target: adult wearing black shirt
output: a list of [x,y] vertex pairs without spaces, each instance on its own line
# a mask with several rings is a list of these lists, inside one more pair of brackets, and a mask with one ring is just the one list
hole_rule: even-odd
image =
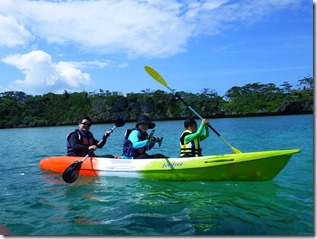
[[[92,124],[92,120],[87,116],[86,116],[81,119],[80,120],[78,124],[78,129],[77,129],[73,132],[70,133],[67,137],[67,156],[86,156],[89,152],[91,156],[97,156],[92,152],[94,151],[98,148],[102,148],[106,143],[107,138],[111,135],[111,131],[106,131],[104,135],[103,136],[101,141],[96,140],[93,135],[90,131],[90,128]],[[115,156],[111,155],[104,155],[99,157],[105,157],[112,158]]]

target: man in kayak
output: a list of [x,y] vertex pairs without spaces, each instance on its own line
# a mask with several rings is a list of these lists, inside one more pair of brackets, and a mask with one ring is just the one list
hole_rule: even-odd
[[178,157],[195,157],[202,156],[202,150],[200,146],[200,142],[205,139],[209,136],[209,131],[208,127],[209,123],[206,119],[203,119],[197,131],[197,124],[194,118],[190,117],[189,117],[185,119],[184,124],[185,131],[182,134],[180,138],[180,156]]
[[[91,152],[95,151],[98,148],[102,148],[106,143],[107,139],[110,135],[112,131],[106,131],[101,141],[96,140],[93,135],[90,131],[90,128],[92,124],[92,121],[90,117],[86,116],[81,119],[80,120],[78,124],[78,129],[77,129],[69,134],[68,133],[67,140],[67,156],[84,156]],[[114,156],[112,155],[105,155],[101,156],[98,157],[101,157],[114,158]],[[91,153],[92,156],[97,156],[93,153]]]
[[157,158],[168,158],[167,156],[160,154],[156,154],[150,155],[146,153],[147,150],[151,150],[154,146],[160,139],[156,137],[149,137],[147,130],[155,128],[155,124],[150,120],[148,116],[142,115],[137,118],[136,124],[135,128],[126,130],[123,146],[123,153],[122,158],[129,159],[134,158],[134,159]]

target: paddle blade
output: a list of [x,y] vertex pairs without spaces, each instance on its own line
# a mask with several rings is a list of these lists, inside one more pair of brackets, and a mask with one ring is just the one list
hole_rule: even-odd
[[163,137],[161,137],[158,142],[159,147],[161,147],[162,141],[163,141]]
[[239,150],[231,146],[231,148],[235,154],[240,154],[243,153]]
[[151,67],[149,66],[144,66],[145,69],[148,74],[153,78],[166,87],[169,88],[166,82],[160,74]]
[[148,136],[147,147],[148,149],[149,147],[149,146],[153,138],[153,137],[155,130],[156,129],[153,129]]
[[71,164],[63,173],[62,175],[62,179],[67,183],[72,183],[76,181],[78,177],[83,161],[79,161],[77,160]]
[[117,127],[121,127],[125,125],[125,122],[123,117],[121,116],[119,116],[116,121],[115,126]]

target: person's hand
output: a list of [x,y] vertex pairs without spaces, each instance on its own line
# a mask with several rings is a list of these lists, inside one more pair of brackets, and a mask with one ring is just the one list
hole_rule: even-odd
[[104,135],[107,137],[109,137],[111,133],[111,131],[106,131]]
[[159,142],[160,139],[157,137],[153,137],[152,141],[157,142]]
[[204,118],[202,121],[202,122],[207,128],[209,125],[209,121],[208,123],[207,119]]
[[90,151],[94,151],[98,148],[97,147],[96,145],[93,145],[89,146],[88,150]]

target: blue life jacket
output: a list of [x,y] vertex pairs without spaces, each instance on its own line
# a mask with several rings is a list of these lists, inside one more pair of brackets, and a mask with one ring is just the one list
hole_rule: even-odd
[[146,147],[138,148],[140,149],[135,149],[133,146],[133,144],[128,138],[130,134],[133,130],[138,130],[139,134],[139,138],[138,136],[139,141],[142,141],[147,139],[148,137],[148,133],[146,132],[144,132],[136,128],[131,128],[133,129],[128,129],[126,130],[124,139],[123,144],[123,151],[122,155],[131,158],[133,158],[141,154],[147,153],[146,152]]
[[89,146],[93,145],[94,140],[93,135],[91,132],[85,132],[81,130],[77,129],[69,134],[68,134],[66,138],[67,140],[67,156],[74,156],[78,155],[76,153],[70,145],[69,141],[70,135],[75,133],[78,134],[78,139],[80,143],[80,144]]

